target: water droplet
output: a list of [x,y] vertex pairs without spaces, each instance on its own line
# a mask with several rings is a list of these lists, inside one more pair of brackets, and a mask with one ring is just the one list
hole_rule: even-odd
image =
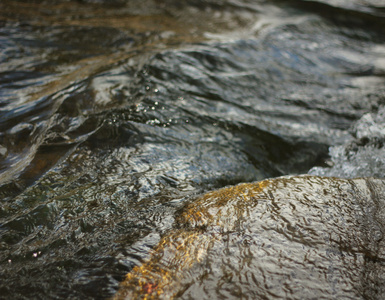
[[34,254],[32,255],[34,258],[39,257],[37,256],[41,254],[41,251],[37,251],[39,252],[32,253]]

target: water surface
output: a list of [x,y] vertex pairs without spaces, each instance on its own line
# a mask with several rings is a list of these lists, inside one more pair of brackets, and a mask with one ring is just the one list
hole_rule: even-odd
[[77,299],[104,298],[114,295],[125,274],[149,256],[149,251],[172,227],[180,209],[185,202],[204,192],[228,185],[285,175],[308,173],[344,177],[371,176],[384,177],[384,121],[385,89],[384,6],[377,1],[197,1],[149,1],[2,1],[0,5],[0,256],[0,294],[7,298],[48,298],[61,297]]

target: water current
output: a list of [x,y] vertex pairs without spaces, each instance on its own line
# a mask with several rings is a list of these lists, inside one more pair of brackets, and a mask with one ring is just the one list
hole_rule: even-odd
[[[126,275],[149,258],[152,249],[175,229],[181,210],[203,193],[230,185],[286,175],[306,174],[345,178],[368,177],[385,178],[385,7],[382,0],[289,0],[207,0],[21,1],[1,0],[0,8],[0,299],[105,299],[115,295]],[[323,220],[321,204],[312,214],[320,217],[310,230],[320,230],[339,217],[337,212]],[[271,293],[266,289],[257,294],[261,299],[296,298],[298,293]],[[277,252],[295,242],[288,238],[275,243]],[[346,286],[337,285],[327,296],[338,298]],[[343,257],[345,227],[336,238]],[[383,226],[380,221],[368,219],[365,228]],[[368,295],[353,292],[342,296],[361,299]],[[379,254],[376,260],[384,272],[384,254]],[[268,212],[272,219],[286,216],[274,210]],[[385,205],[384,197],[376,196],[375,205]],[[308,286],[309,278],[301,277],[298,267],[293,268]],[[292,228],[283,227],[281,231],[285,237]],[[332,183],[320,180],[327,191]],[[380,295],[372,291],[369,297],[381,299]],[[346,210],[346,218],[355,217]]]

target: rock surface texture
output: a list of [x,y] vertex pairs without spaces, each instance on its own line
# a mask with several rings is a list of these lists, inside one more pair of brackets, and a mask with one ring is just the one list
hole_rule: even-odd
[[204,299],[385,299],[385,289],[385,181],[371,178],[355,179],[351,180],[310,176],[280,177],[279,178],[229,187],[208,193],[187,205],[177,218],[176,226],[154,249],[149,260],[131,271],[126,277],[115,297],[119,299],[161,298]]

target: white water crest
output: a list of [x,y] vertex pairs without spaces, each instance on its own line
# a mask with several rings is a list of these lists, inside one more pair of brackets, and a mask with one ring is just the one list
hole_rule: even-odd
[[360,177],[370,177],[385,178],[385,107],[381,106],[376,113],[368,113],[362,116],[352,127],[352,139],[344,144],[330,147],[329,151],[332,165],[330,168],[319,167],[315,167],[310,170],[309,174],[325,176],[329,176],[349,178]]

